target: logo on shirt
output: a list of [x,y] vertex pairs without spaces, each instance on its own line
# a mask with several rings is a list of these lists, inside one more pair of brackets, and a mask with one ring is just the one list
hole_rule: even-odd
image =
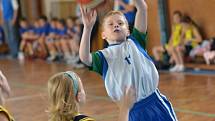
[[130,62],[131,58],[129,53],[129,56],[125,57],[125,59],[130,66],[131,62],[131,60]]

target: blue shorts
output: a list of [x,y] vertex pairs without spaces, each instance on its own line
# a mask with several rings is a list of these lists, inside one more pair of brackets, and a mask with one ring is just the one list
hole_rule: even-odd
[[166,97],[161,94],[160,94],[159,90],[157,90],[148,97],[134,104],[134,105],[130,111],[129,114],[129,121],[177,121],[177,118],[171,104],[167,99]]

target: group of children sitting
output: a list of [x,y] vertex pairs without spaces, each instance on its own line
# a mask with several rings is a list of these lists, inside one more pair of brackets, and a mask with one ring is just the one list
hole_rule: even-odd
[[161,46],[157,46],[153,48],[153,52],[154,58],[158,68],[163,68],[162,65],[166,65],[167,64],[163,64],[161,53],[166,53],[169,57],[169,59],[166,59],[167,63],[171,63],[175,65],[173,67],[169,69],[171,73],[172,72],[179,72],[184,71],[185,67],[184,66],[184,61],[196,60],[195,59],[196,56],[200,56],[204,57],[206,63],[209,64],[215,60],[215,55],[213,51],[214,42],[214,39],[204,40],[203,40],[198,27],[194,21],[188,16],[187,15],[183,15],[180,11],[175,11],[173,14],[173,19],[172,30],[171,35],[169,40],[165,45]]
[[81,24],[79,20],[77,18],[69,17],[65,20],[63,19],[53,18],[48,22],[46,17],[45,16],[41,16],[38,20],[35,21],[33,25],[30,25],[27,19],[23,18],[19,21],[20,26],[19,31],[21,37],[21,41],[18,56],[19,59],[22,60],[26,57],[37,57],[46,59],[49,61],[55,61],[61,59],[65,61],[65,62],[69,64],[73,64],[78,67],[84,67],[82,66],[84,65],[79,62],[79,54],[78,56],[79,45],[81,33]]

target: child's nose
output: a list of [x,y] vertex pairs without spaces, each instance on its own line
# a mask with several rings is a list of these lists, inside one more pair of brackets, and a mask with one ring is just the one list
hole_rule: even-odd
[[118,28],[119,26],[120,25],[116,24],[115,23],[114,28]]

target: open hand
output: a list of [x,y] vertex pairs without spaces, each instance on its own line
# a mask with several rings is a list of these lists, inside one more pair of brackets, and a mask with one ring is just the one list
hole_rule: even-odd
[[82,18],[84,26],[88,28],[89,26],[89,28],[93,28],[94,25],[97,17],[97,13],[96,10],[89,9],[85,8],[82,6],[81,7]]
[[6,78],[2,72],[0,70],[0,88],[2,89],[3,93],[6,93],[8,97],[10,94],[10,86],[9,86]]

